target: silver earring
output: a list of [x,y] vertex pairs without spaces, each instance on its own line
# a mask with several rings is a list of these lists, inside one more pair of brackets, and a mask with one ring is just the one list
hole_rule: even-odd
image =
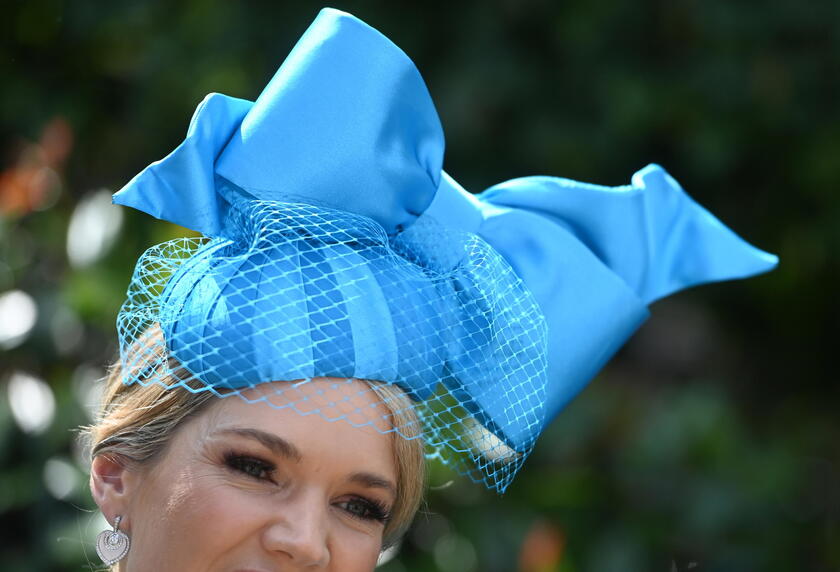
[[112,531],[107,529],[98,534],[96,542],[96,550],[98,555],[105,564],[111,566],[126,556],[129,550],[130,544],[130,538],[123,532],[119,531],[119,526],[123,516],[116,516]]

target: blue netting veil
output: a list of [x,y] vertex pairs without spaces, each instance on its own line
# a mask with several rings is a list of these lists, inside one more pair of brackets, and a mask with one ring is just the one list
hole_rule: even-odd
[[[155,384],[253,401],[424,440],[427,453],[493,489],[504,492],[547,422],[587,383],[646,317],[648,303],[682,288],[704,282],[749,276],[773,268],[776,258],[749,245],[689,197],[658,165],[640,170],[626,187],[604,187],[551,177],[517,178],[473,196],[442,170],[444,134],[426,86],[410,59],[383,35],[350,15],[330,9],[322,10],[255,103],[212,93],[198,107],[184,142],[166,158],[145,168],[113,200],[197,231],[204,236],[154,245],[139,259],[118,322],[124,383]],[[410,409],[414,427],[388,425],[377,407],[360,398],[358,379],[397,389],[379,394],[392,408]],[[307,389],[316,378],[329,378],[333,389],[328,400]]]
[[[335,385],[347,381],[342,397],[346,406],[323,414],[333,420],[341,418],[355,425],[377,425],[379,412],[371,407],[369,414],[355,409],[358,388],[350,379],[380,380],[398,386],[408,397],[422,423],[421,429],[393,427],[410,439],[422,433],[428,451],[494,487],[503,488],[533,443],[536,428],[542,423],[546,372],[546,325],[535,301],[507,263],[477,236],[445,230],[431,220],[420,222],[390,241],[380,226],[368,218],[335,209],[299,203],[248,201],[229,210],[232,238],[174,240],[149,249],[138,262],[118,323],[124,369],[132,381],[182,386],[192,391],[212,391],[221,396],[241,395],[267,381],[284,380],[296,383],[272,385],[274,395],[258,393],[258,399],[277,407],[293,407],[309,413],[308,405],[289,398],[300,385],[316,377],[333,377]],[[156,343],[148,344],[149,332],[159,332]],[[492,375],[502,383],[484,383]],[[476,466],[471,456],[483,461]]]

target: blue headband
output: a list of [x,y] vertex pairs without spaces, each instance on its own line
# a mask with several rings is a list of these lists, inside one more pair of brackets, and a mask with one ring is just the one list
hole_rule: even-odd
[[[503,470],[463,471],[503,491],[546,424],[578,393],[647,317],[649,303],[694,284],[752,276],[776,267],[777,258],[746,243],[696,202],[659,166],[651,165],[636,173],[627,187],[605,187],[551,177],[526,177],[501,183],[473,196],[443,170],[444,138],[439,118],[420,74],[409,58],[386,37],[351,15],[324,8],[255,102],[212,93],[197,108],[184,142],[167,157],[147,167],[114,196],[113,200],[213,238],[174,254],[171,245],[151,250],[140,262],[119,320],[124,359],[152,322],[160,325],[167,352],[210,388],[236,389],[270,381],[326,376],[375,379],[397,384],[416,404],[440,394],[440,383],[478,427],[516,453],[517,462]],[[464,436],[448,436],[438,423],[433,444],[462,453]],[[150,273],[150,264],[167,266],[166,272]],[[441,411],[424,411],[424,419]]]

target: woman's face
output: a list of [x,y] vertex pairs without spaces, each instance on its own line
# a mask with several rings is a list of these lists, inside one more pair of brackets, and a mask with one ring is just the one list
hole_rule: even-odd
[[[262,402],[248,403],[235,397],[222,399],[178,429],[162,458],[136,476],[123,519],[132,544],[129,554],[121,564],[126,571],[171,571],[255,572],[316,570],[350,572],[372,571],[381,549],[384,528],[396,496],[397,477],[390,434],[383,434],[371,427],[355,428],[343,421],[328,422],[319,414],[303,415],[290,409],[278,409]],[[305,395],[308,410],[320,408],[322,415],[331,416],[362,405],[387,420],[387,411],[365,383],[318,379],[294,389],[296,403]],[[275,404],[291,401],[288,394],[270,397]],[[353,393],[352,404],[343,399]]]

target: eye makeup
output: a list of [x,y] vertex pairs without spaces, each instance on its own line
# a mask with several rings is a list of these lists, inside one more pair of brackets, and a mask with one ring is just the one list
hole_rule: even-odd
[[235,472],[259,481],[267,481],[277,485],[274,475],[277,468],[275,464],[253,455],[241,453],[233,451],[228,451],[223,456],[225,466]]
[[369,521],[375,521],[386,525],[391,520],[391,513],[387,506],[382,502],[375,499],[355,496],[349,499],[341,501],[335,504],[352,517],[360,520]]
[[[275,486],[280,484],[278,464],[261,454],[253,452],[254,447],[229,445],[221,451],[221,464],[230,472],[236,476],[256,482]],[[387,524],[391,518],[391,511],[388,503],[375,497],[358,494],[349,494],[332,503],[333,506],[349,517],[364,522]],[[273,436],[270,441],[263,436],[263,432],[254,430],[238,428],[234,430],[227,430],[222,432],[238,438],[245,438],[259,442],[259,448],[266,447],[276,454],[295,463],[300,463],[303,457],[293,445],[285,441],[278,445],[280,439]],[[394,485],[388,480],[373,474],[358,471],[349,476],[348,481],[354,486],[371,487],[394,494]]]

